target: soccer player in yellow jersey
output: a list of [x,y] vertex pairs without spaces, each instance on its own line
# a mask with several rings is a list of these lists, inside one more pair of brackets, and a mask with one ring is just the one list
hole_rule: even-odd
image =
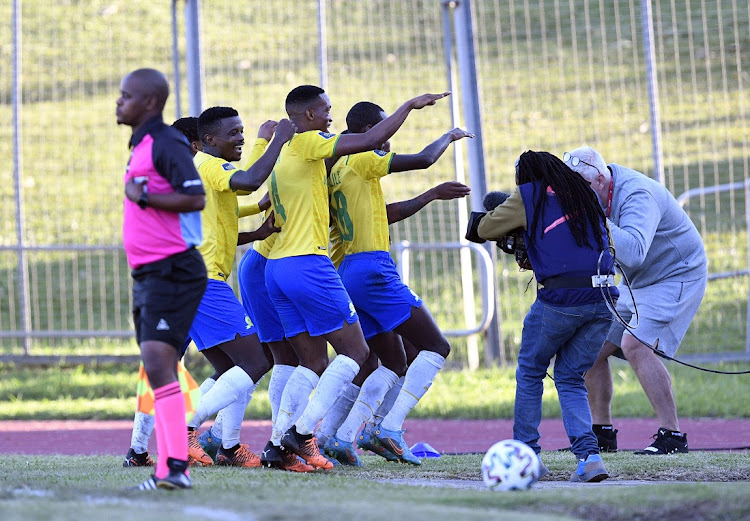
[[[273,234],[264,240],[254,242],[253,247],[245,253],[239,263],[237,272],[238,276],[242,303],[256,328],[260,341],[270,349],[274,364],[268,386],[268,392],[273,422],[277,418],[280,406],[281,396],[289,378],[300,363],[291,345],[287,340],[280,318],[271,301],[265,282],[265,267],[268,261],[268,256],[279,234]],[[262,466],[297,472],[305,472],[314,471],[313,467],[303,462],[291,452],[282,450],[268,441],[261,455]],[[274,218],[269,208],[265,215],[265,219]]]
[[[316,86],[304,85],[291,90],[286,99],[285,108],[298,133],[283,148],[269,180],[269,190],[277,225],[282,228],[268,257],[266,280],[269,293],[281,319],[286,334],[301,362],[291,376],[283,392],[279,414],[274,425],[271,441],[275,445],[281,444],[314,466],[329,469],[333,464],[321,455],[312,432],[346,384],[352,380],[369,354],[355,310],[328,255],[328,237],[329,215],[325,158],[377,149],[395,133],[412,110],[433,104],[450,93],[422,95],[406,102],[392,115],[366,133],[351,135],[329,135],[331,102],[324,90]],[[338,355],[327,368],[326,341],[330,342]],[[315,394],[305,408],[310,392],[315,388]]]
[[[407,366],[417,357],[418,349],[395,333],[393,340],[403,342],[403,349],[395,348],[390,335],[374,335],[367,340],[371,352],[367,362],[361,366],[359,373],[340,395],[326,416],[315,430],[315,435],[320,447],[326,447],[327,440],[334,436],[347,418],[356,402],[360,407],[367,403],[366,415],[372,415],[357,439],[358,448],[371,451],[391,461],[396,461],[400,459],[381,445],[378,441],[371,436],[372,427],[380,422],[391,409],[402,387]],[[470,187],[455,181],[448,181],[435,186],[412,199],[386,204],[386,212],[389,225],[410,217],[434,200],[449,200],[464,197],[470,193]],[[380,362],[387,368],[400,377],[380,401],[372,397],[379,395],[377,380],[370,381],[363,392],[362,385],[378,367]],[[335,219],[330,229],[331,239],[331,258],[337,269],[344,260],[345,249]],[[352,447],[345,453],[333,454],[330,450],[328,454],[345,464],[359,465],[360,462]],[[380,340],[384,346],[377,345]]]
[[[450,346],[419,297],[402,282],[389,253],[390,245],[387,210],[379,179],[391,173],[428,168],[438,160],[451,143],[473,135],[457,127],[446,133],[417,154],[403,155],[379,150],[341,157],[332,168],[328,179],[332,213],[342,239],[345,255],[338,272],[357,310],[364,335],[371,348],[384,363],[365,380],[356,402],[349,415],[325,447],[326,451],[344,463],[358,464],[358,459],[352,445],[359,427],[368,420],[389,389],[394,385],[407,362],[399,335],[409,341],[419,352],[407,371],[402,390],[392,408],[374,432],[379,441],[402,461],[414,464],[422,463],[411,452],[403,439],[401,428],[405,417],[427,390],[450,351]],[[347,131],[354,134],[364,133],[386,118],[386,114],[380,106],[370,102],[359,102],[347,114]]]
[[246,170],[237,169],[230,161],[240,161],[244,144],[243,125],[237,111],[229,107],[212,107],[202,113],[198,121],[198,130],[204,150],[195,154],[194,161],[208,194],[206,207],[203,213],[203,242],[199,248],[208,270],[208,286],[190,330],[190,336],[200,351],[220,375],[213,385],[202,385],[202,395],[193,418],[188,424],[189,456],[205,466],[214,463],[198,442],[196,429],[210,416],[223,408],[221,445],[216,454],[217,464],[248,467],[260,466],[260,458],[239,442],[239,434],[246,407],[259,380],[270,368],[270,361],[258,339],[255,328],[226,280],[231,272],[238,242],[264,239],[276,230],[271,219],[255,232],[238,234],[238,191],[252,192],[262,184],[270,173],[282,146],[294,133],[290,121],[267,122],[261,129],[254,156],[262,153],[275,128],[275,136],[263,154]]

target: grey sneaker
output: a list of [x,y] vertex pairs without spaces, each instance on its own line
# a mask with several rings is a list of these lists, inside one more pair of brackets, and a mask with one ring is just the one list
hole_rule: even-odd
[[599,454],[590,454],[584,459],[579,459],[577,469],[571,475],[570,482],[599,482],[610,477]]

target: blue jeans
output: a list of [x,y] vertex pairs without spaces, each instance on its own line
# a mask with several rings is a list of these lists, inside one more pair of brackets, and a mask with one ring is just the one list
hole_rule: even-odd
[[592,429],[592,422],[584,379],[585,372],[591,368],[597,357],[603,344],[612,319],[611,315],[604,302],[575,306],[554,306],[536,299],[525,318],[516,374],[516,390],[514,414],[514,438],[529,445],[536,453],[540,452],[538,427],[542,416],[543,381],[551,360],[555,356],[554,379],[561,408],[564,427],[571,443],[573,453],[580,458],[585,458],[587,454],[599,452],[597,439]]

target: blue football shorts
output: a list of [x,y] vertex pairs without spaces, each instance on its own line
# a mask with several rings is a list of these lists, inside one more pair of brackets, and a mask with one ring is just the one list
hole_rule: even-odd
[[281,320],[272,302],[266,286],[265,273],[267,258],[262,255],[254,249],[250,249],[245,253],[240,261],[237,273],[238,274],[240,291],[243,307],[257,329],[258,335],[261,342],[275,342],[284,340],[285,334]]
[[392,331],[410,317],[413,308],[422,306],[422,299],[403,282],[389,253],[385,251],[372,251],[347,255],[340,266],[339,271],[342,281],[353,302],[359,316],[364,336],[368,339],[380,333]]
[[201,301],[189,332],[189,334],[199,351],[207,349],[234,339],[238,335],[243,337],[256,333],[256,329],[251,320],[238,300],[230,286],[224,281],[209,279],[206,291]]
[[268,260],[266,267],[266,284],[268,292],[281,320],[287,338],[291,338],[303,332],[307,332],[312,336],[320,336],[342,328],[344,323],[352,324],[358,321],[357,313],[330,259],[322,255],[304,255]]

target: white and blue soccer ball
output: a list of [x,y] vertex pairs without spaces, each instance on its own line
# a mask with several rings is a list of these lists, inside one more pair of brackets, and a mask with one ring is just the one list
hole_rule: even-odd
[[500,491],[521,490],[529,489],[539,478],[541,468],[539,459],[535,452],[527,445],[522,442],[514,440],[503,440],[493,445],[486,453],[481,464],[484,483],[492,490]]

